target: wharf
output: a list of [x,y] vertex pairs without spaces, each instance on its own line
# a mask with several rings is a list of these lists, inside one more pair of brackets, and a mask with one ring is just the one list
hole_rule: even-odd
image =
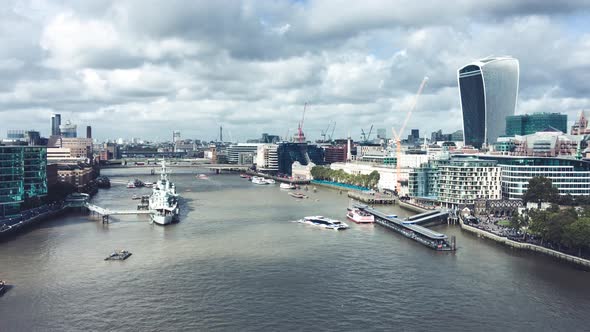
[[275,180],[275,181],[285,183],[289,183],[299,185],[309,184],[311,180],[298,180],[286,178],[279,177],[266,174],[252,171],[253,170],[249,170],[245,173],[250,175],[262,177]]
[[375,222],[382,226],[394,231],[406,237],[422,244],[436,251],[456,251],[456,241],[454,236],[451,237],[450,242],[446,235],[441,233],[436,232],[416,224],[420,221],[424,222],[430,218],[438,218],[446,212],[442,211],[434,215],[421,216],[414,220],[404,220],[389,216],[384,213],[367,206],[367,205],[354,204],[355,207],[375,216]]
[[148,210],[113,210],[102,208],[98,206],[88,203],[84,206],[91,212],[101,216],[103,224],[105,223],[109,223],[109,217],[113,215],[143,215],[152,214],[152,211]]
[[367,193],[359,191],[348,191],[348,197],[349,197],[361,202],[373,205],[374,204],[395,204],[395,197],[386,194],[376,193]]

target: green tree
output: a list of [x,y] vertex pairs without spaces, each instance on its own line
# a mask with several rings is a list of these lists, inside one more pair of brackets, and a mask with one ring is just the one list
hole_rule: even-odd
[[578,256],[581,256],[582,250],[585,247],[590,247],[590,218],[583,217],[570,224],[565,227],[564,236],[565,243],[570,247],[578,249]]
[[523,200],[525,203],[532,202],[539,204],[543,202],[558,203],[559,199],[559,192],[557,188],[553,186],[551,180],[548,178],[540,176],[542,177],[534,177],[529,180],[528,187],[527,191],[523,194]]

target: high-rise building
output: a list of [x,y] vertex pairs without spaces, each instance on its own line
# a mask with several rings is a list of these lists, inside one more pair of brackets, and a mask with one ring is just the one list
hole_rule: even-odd
[[453,160],[443,165],[439,165],[439,173],[437,181],[438,190],[437,196],[443,207],[454,208],[459,208],[466,205],[472,206],[477,199],[487,199],[496,200],[501,198],[501,168],[492,160],[484,160],[473,158],[465,158],[461,160]]
[[60,134],[57,134],[67,138],[76,138],[77,136],[77,125],[73,124],[70,120],[67,120],[65,124],[63,124],[59,125],[59,130]]
[[51,118],[52,124],[51,131],[51,135],[57,136],[60,135],[61,116],[60,114],[56,114]]
[[464,144],[478,148],[495,142],[497,138],[504,133],[505,118],[515,114],[519,82],[519,60],[509,57],[488,57],[466,65],[459,69],[457,73],[463,119]]
[[524,135],[535,134],[533,133],[544,131],[549,128],[557,129],[563,133],[567,132],[567,114],[551,113],[533,113],[535,114],[515,115],[506,117],[506,136]]
[[86,129],[86,138],[90,138],[91,140],[92,136],[92,130],[91,126],[87,126]]

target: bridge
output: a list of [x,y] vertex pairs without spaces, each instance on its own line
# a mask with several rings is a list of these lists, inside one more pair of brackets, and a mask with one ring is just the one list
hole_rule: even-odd
[[86,202],[85,206],[90,212],[102,216],[102,223],[109,223],[109,217],[115,215],[148,215],[153,213],[149,210],[114,210],[103,208],[93,204],[87,203]]

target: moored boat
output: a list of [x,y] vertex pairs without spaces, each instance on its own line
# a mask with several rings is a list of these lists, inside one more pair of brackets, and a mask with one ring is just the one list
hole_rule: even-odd
[[136,186],[135,187],[135,182],[133,181],[129,181],[127,184],[127,188],[135,188]]
[[281,183],[280,186],[281,189],[296,189],[296,186],[294,184],[290,183]]
[[276,183],[274,179],[265,179],[266,183],[269,184],[274,184]]
[[262,177],[255,176],[251,178],[252,183],[260,185],[265,185],[270,184]]
[[373,223],[375,220],[373,215],[357,208],[347,208],[347,218],[351,220],[356,223]]
[[178,194],[177,194],[175,185],[168,178],[164,159],[162,162],[162,168],[159,181],[153,186],[153,192],[149,199],[149,210],[152,210],[151,217],[153,222],[160,225],[166,225],[178,220],[179,216]]

